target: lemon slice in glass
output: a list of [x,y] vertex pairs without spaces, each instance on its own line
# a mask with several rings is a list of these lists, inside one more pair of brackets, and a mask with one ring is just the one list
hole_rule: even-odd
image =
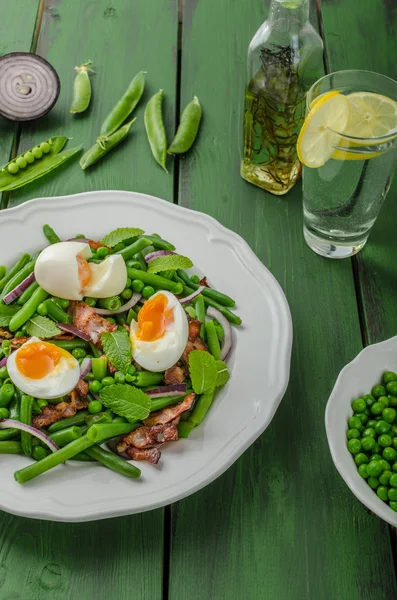
[[350,110],[347,97],[341,94],[337,91],[331,91],[322,95],[311,105],[311,109],[306,118],[298,138],[297,145],[297,149],[299,160],[306,166],[313,168],[317,168],[323,166],[331,157],[341,138],[340,134],[344,133],[346,127],[348,123]]

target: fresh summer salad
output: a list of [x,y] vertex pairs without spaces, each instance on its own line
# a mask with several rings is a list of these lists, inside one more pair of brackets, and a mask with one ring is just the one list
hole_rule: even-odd
[[236,305],[232,298],[210,287],[205,279],[191,274],[192,260],[176,253],[173,245],[156,234],[149,235],[139,228],[119,228],[109,233],[100,241],[88,239],[82,234],[63,242],[48,224],[42,229],[50,245],[33,255],[23,254],[11,269],[0,268],[0,454],[23,454],[36,460],[14,474],[16,482],[24,483],[69,460],[96,461],[106,467],[131,478],[138,478],[142,471],[129,461],[146,461],[155,464],[160,460],[162,444],[187,437],[204,419],[219,389],[227,383],[229,376],[226,360],[232,346],[232,325],[241,325],[241,320],[231,309]]

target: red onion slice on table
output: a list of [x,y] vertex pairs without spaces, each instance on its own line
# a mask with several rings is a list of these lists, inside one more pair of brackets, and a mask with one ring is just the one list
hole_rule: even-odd
[[0,114],[9,119],[16,121],[27,121],[39,118],[48,113],[57,101],[60,90],[60,83],[58,75],[52,66],[40,56],[34,54],[22,52],[15,52],[0,56]]
[[159,250],[157,251],[146,254],[145,259],[147,263],[148,263],[157,258],[170,255],[174,255],[176,253],[171,251],[165,250]]
[[220,311],[210,306],[207,310],[207,315],[217,320],[222,328],[224,332],[224,338],[222,348],[221,347],[220,359],[223,360],[226,358],[230,351],[232,346],[232,330],[231,326],[229,322]]
[[57,325],[61,330],[65,331],[74,335],[86,341],[91,341],[91,337],[87,334],[81,331],[75,327],[71,325],[60,322],[58,322]]
[[12,303],[15,299],[19,297],[28,286],[35,281],[35,275],[33,271],[28,277],[27,277],[3,298],[4,303],[8,305],[8,304]]
[[184,396],[186,393],[186,384],[175,384],[173,385],[165,386],[144,392],[153,399],[155,398],[177,396]]
[[11,428],[26,432],[38,438],[50,448],[52,452],[56,452],[59,448],[57,444],[54,443],[52,439],[47,436],[46,434],[32,426],[21,423],[13,419],[5,419],[0,421],[0,429],[6,429]]
[[123,313],[128,311],[136,305],[140,301],[141,297],[141,293],[134,293],[129,301],[120,307],[118,310],[114,311],[106,309],[102,309],[94,307],[95,312],[102,316],[110,316]]
[[198,289],[188,296],[179,299],[179,301],[182,305],[187,304],[197,297],[202,291],[204,288],[204,286],[200,286]]

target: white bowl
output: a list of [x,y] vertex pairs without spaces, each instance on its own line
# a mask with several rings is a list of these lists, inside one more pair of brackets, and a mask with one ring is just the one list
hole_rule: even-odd
[[118,191],[101,191],[62,197],[34,200],[0,213],[0,264],[11,264],[22,251],[35,251],[46,244],[41,225],[49,222],[63,239],[82,232],[95,240],[119,226],[138,226],[149,232],[156,232],[173,242],[181,253],[190,257],[213,285],[236,299],[236,311],[243,319],[243,327],[233,328],[234,346],[228,359],[231,375],[230,381],[220,392],[204,423],[193,432],[189,438],[165,446],[158,466],[140,462],[142,477],[138,480],[131,480],[97,465],[69,462],[23,485],[15,482],[13,473],[30,462],[23,456],[0,456],[0,509],[29,517],[65,521],[86,521],[146,511],[174,502],[202,488],[224,472],[268,426],[282,398],[288,383],[292,337],[292,324],[287,302],[279,284],[240,237],[208,216],[144,194]]
[[387,503],[383,502],[360,475],[353,458],[347,448],[346,432],[348,428],[347,421],[352,415],[351,401],[370,392],[373,386],[380,383],[383,373],[388,370],[397,372],[397,335],[383,342],[369,346],[362,350],[355,359],[344,367],[338,377],[327,404],[325,415],[325,424],[328,441],[333,461],[339,473],[353,493],[367,508],[391,525],[397,528],[397,513],[390,508]]

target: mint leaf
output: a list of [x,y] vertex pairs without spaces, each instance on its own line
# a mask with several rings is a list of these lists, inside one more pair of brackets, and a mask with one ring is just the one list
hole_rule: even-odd
[[200,350],[193,350],[188,356],[190,376],[193,389],[196,394],[208,393],[213,391],[216,387],[218,375],[218,371],[214,357],[208,352]]
[[114,384],[102,388],[99,393],[101,401],[104,405],[118,415],[125,417],[130,420],[143,420],[149,416],[151,407],[151,399],[141,390],[127,384]]
[[42,316],[38,316],[30,319],[27,324],[26,328],[28,335],[37,337],[42,338],[50,338],[55,336],[61,333],[61,329],[58,328],[52,320],[46,317]]
[[105,333],[101,336],[101,340],[105,354],[112,365],[120,371],[126,373],[131,363],[132,357],[130,341],[128,332],[125,330],[118,330],[110,333]]
[[230,377],[227,364],[223,361],[218,359],[215,363],[217,370],[217,374],[216,387],[220,387],[225,385],[229,379]]
[[102,243],[107,246],[112,247],[116,246],[117,244],[122,242],[128,239],[144,234],[143,230],[139,228],[130,228],[124,227],[126,228],[118,228],[114,230],[108,234],[102,239]]
[[21,307],[20,306],[12,305],[0,305],[0,327],[7,327],[13,315],[16,314]]
[[162,256],[153,260],[149,262],[148,267],[148,273],[155,273],[168,270],[185,269],[191,268],[193,265],[192,261],[188,258],[184,256],[176,254],[172,254],[170,255]]

